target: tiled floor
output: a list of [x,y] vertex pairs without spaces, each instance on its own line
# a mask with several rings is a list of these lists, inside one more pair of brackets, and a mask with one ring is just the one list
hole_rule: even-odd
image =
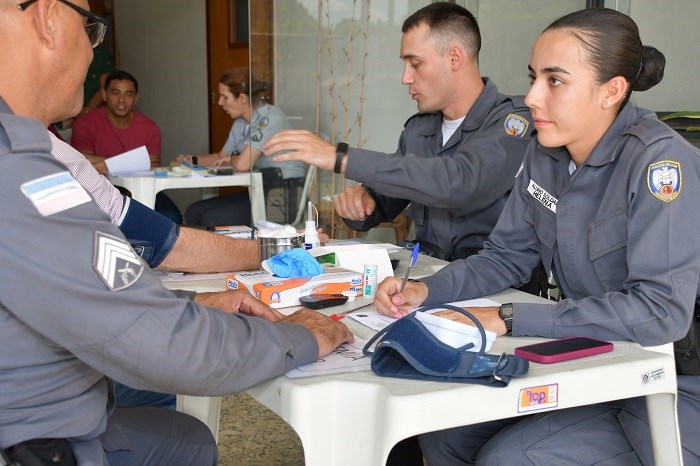
[[241,394],[233,396],[224,397],[222,401],[219,435],[219,466],[304,466],[303,451],[300,440],[296,434],[282,419],[254,400],[246,394]]

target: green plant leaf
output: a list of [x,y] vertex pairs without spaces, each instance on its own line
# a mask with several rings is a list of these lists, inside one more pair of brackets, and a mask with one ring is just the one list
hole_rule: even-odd
[[675,118],[700,118],[700,112],[696,111],[680,111],[676,112],[670,113],[659,118],[662,121],[664,121]]

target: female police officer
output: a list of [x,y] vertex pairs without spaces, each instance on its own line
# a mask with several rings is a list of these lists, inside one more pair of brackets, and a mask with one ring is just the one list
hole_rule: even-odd
[[[472,308],[485,327],[502,334],[560,337],[579,335],[614,340],[631,340],[646,346],[675,342],[686,335],[699,293],[700,247],[697,231],[700,219],[696,196],[700,189],[700,153],[647,111],[628,102],[632,90],[645,91],[662,80],[665,59],[656,49],[641,44],[637,27],[629,17],[610,9],[589,9],[567,15],[551,24],[535,43],[529,67],[532,87],[525,100],[531,111],[538,136],[530,144],[510,198],[484,250],[477,256],[451,263],[438,274],[407,285],[401,293],[397,279],[384,281],[377,292],[377,306],[386,314],[399,316],[422,303],[444,302],[483,296],[526,282],[538,259],[553,273],[566,298],[555,304],[507,304],[499,308]],[[476,461],[481,464],[653,464],[644,399],[632,399],[423,434],[420,439],[425,456],[433,465],[461,464]],[[695,375],[678,375],[678,409],[685,464],[700,464],[700,443],[691,440],[700,421],[700,379]]]

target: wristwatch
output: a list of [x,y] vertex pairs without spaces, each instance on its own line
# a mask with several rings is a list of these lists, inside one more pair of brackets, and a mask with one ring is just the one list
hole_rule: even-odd
[[191,158],[193,166],[194,165],[198,165],[198,158],[197,156],[192,156]]
[[508,336],[512,335],[513,313],[513,303],[502,304],[499,308],[499,316],[504,322],[506,329],[506,335]]
[[336,145],[336,160],[334,168],[334,173],[340,174],[341,172],[342,161],[344,156],[348,153],[349,147],[347,143],[341,142]]

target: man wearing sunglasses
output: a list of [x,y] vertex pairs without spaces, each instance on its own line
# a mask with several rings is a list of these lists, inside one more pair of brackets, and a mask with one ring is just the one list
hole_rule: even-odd
[[216,449],[212,435],[203,424],[182,413],[152,408],[113,409],[112,377],[135,387],[174,393],[215,395],[236,393],[329,353],[339,344],[353,338],[345,326],[312,311],[295,313],[274,324],[254,316],[224,313],[167,290],[138,257],[119,230],[69,171],[50,154],[52,147],[46,128],[48,124],[78,114],[82,104],[82,84],[92,56],[90,48],[100,42],[105,30],[87,9],[87,0],[32,0],[21,4],[16,0],[0,0],[0,223],[0,396],[0,446],[14,456],[25,453],[47,454],[46,463],[67,464],[73,454],[77,464],[117,465],[138,464],[216,464]]

